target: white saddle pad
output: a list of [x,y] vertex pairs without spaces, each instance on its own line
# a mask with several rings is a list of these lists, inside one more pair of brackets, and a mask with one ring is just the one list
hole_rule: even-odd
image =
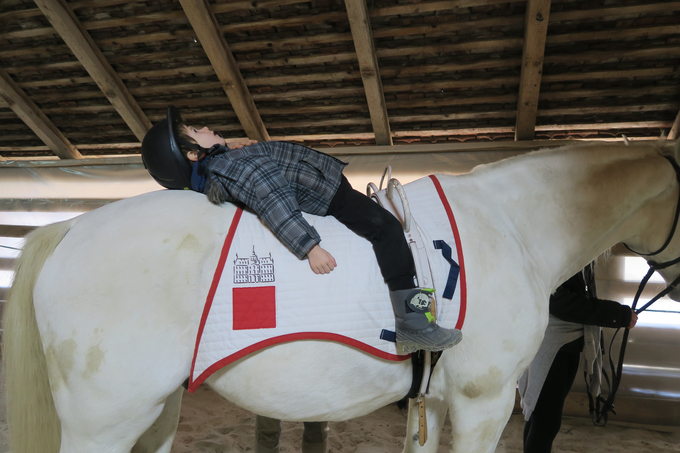
[[[284,342],[303,340],[327,340],[343,343],[384,359],[397,361],[409,359],[410,354],[398,353],[394,342],[382,339],[380,334],[394,332],[394,316],[388,289],[381,275],[370,242],[354,234],[332,217],[304,216],[318,230],[322,238],[322,246],[335,257],[338,267],[328,275],[314,275],[306,260],[298,260],[260,221],[255,215],[238,209],[234,215],[206,302],[198,333],[188,390],[193,391],[215,371],[255,351]],[[445,327],[462,329],[465,314],[466,290],[463,255],[453,214],[436,177],[431,176],[404,186],[410,205],[413,219],[412,228],[418,228],[424,241],[418,248],[425,248],[434,281],[423,283],[435,289],[438,323]]]

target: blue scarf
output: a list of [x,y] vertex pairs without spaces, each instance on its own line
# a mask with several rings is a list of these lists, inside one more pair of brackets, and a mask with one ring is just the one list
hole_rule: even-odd
[[205,164],[208,160],[208,157],[194,163],[192,167],[191,182],[191,189],[200,193],[204,193],[206,182],[206,178],[204,174],[203,168]]
[[191,184],[191,189],[198,192],[203,193],[205,189],[207,178],[206,178],[204,169],[209,160],[216,156],[230,151],[229,146],[214,145],[206,152],[205,157],[200,158],[199,160],[192,165]]

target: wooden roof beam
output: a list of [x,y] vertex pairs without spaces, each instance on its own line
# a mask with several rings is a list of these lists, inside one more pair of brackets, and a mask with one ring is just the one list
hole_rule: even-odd
[[78,159],[83,158],[79,152],[39,108],[11,78],[4,69],[0,68],[0,105],[5,104],[14,111],[16,115],[26,123],[33,131],[49,148],[53,153],[62,159]]
[[680,112],[679,112],[675,119],[667,138],[671,140],[677,139],[680,135]]
[[366,95],[370,115],[377,145],[392,145],[392,140],[389,121],[379,69],[377,56],[372,33],[368,11],[365,0],[345,0],[352,35]]
[[215,17],[206,0],[179,0],[201,44],[209,59],[214,70],[217,75],[242,126],[249,138],[261,141],[269,141],[269,135],[265,127],[231,51],[223,35],[219,30],[219,26]]
[[104,56],[73,12],[65,0],[36,0],[35,2],[59,34],[130,128],[137,138],[141,141],[146,133],[152,127],[151,123]]
[[551,0],[528,0],[526,10],[524,42],[521,74],[520,79],[516,126],[515,140],[532,140],[534,136],[541,79]]

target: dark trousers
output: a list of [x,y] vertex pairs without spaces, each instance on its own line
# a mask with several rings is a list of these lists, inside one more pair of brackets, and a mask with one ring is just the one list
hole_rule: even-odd
[[[279,445],[281,432],[282,428],[280,420],[258,415],[257,414],[255,431],[256,435],[256,444],[255,453],[279,453],[280,450]],[[328,422],[304,422],[304,429],[302,439],[302,453],[326,453],[327,449]]]
[[554,439],[560,430],[564,403],[574,381],[579,366],[580,356],[585,340],[582,337],[565,345],[560,349],[555,357],[545,381],[533,412],[526,424],[524,430],[524,453],[550,453]]
[[333,216],[353,232],[371,242],[383,277],[391,291],[414,288],[415,266],[412,255],[405,239],[401,223],[390,213],[368,197],[352,188],[347,179],[343,175],[341,183],[330,204],[327,214]]

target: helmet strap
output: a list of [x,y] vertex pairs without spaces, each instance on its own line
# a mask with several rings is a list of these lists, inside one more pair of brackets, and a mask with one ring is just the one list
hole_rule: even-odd
[[190,142],[186,140],[181,139],[177,139],[178,143],[179,143],[184,146],[186,146],[196,151],[198,155],[196,160],[200,161],[204,155],[208,154],[209,150],[195,143]]

